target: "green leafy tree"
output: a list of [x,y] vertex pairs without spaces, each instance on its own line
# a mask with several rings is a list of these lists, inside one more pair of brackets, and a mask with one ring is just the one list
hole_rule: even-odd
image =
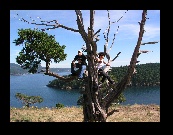
[[63,104],[59,103],[57,103],[56,106],[57,109],[64,108],[65,106]]
[[39,96],[28,96],[24,94],[18,93],[16,93],[15,97],[20,100],[21,100],[24,106],[26,107],[30,107],[31,104],[39,103],[43,102],[43,98],[42,98]]
[[60,46],[58,42],[56,42],[55,37],[44,32],[38,30],[24,29],[20,29],[19,28],[18,33],[19,38],[15,39],[13,43],[15,43],[16,46],[21,45],[23,45],[24,46],[22,50],[19,52],[19,56],[17,56],[16,61],[23,69],[29,69],[28,73],[36,73],[38,68],[39,64],[41,64],[41,61],[45,61],[47,70],[45,70],[49,72],[49,66],[51,61],[52,63],[52,59],[55,63],[62,61],[66,59],[67,54],[64,53],[65,45]]

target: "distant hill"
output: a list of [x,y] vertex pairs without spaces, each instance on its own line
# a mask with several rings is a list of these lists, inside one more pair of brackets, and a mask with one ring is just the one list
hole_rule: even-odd
[[[20,65],[14,63],[10,63],[10,75],[15,75],[28,74],[28,72],[29,74],[28,69],[24,69],[20,67]],[[50,68],[51,73],[52,72],[57,72],[55,73],[62,72],[69,72],[70,70],[70,68]],[[44,73],[39,71],[44,70],[45,70],[45,67],[43,67],[40,65],[38,69],[38,72],[36,73]]]
[[20,65],[14,63],[10,63],[10,75],[17,75],[24,74],[28,73],[28,70],[24,69],[21,68]]
[[[135,68],[136,68],[137,72],[137,73],[132,76],[130,85],[135,86],[151,86],[160,85],[160,63],[148,63],[144,64],[137,64]],[[112,69],[110,73],[111,74],[116,77],[117,80],[119,80],[123,79],[124,75],[126,75],[128,67],[129,66],[123,66],[121,67],[112,67]]]

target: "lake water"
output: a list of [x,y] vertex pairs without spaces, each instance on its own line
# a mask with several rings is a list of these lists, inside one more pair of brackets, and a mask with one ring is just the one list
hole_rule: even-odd
[[[34,104],[34,106],[41,107],[46,107],[50,108],[54,107],[58,103],[64,104],[64,105],[69,107],[73,106],[77,106],[77,101],[81,95],[78,90],[62,90],[58,89],[50,88],[46,86],[49,82],[55,79],[54,77],[49,76],[42,74],[26,74],[28,75],[14,76],[10,75],[10,106],[12,107],[21,108],[23,105],[20,100],[16,99],[15,96],[16,93],[21,93],[30,96],[40,96],[43,98],[43,102],[39,104],[39,103]],[[125,89],[123,93],[126,99],[127,100],[121,104],[128,105],[126,104],[132,105],[136,103],[137,104],[155,104],[160,105],[160,86],[154,86],[150,87],[133,87]],[[71,74],[68,72],[65,72],[61,73],[57,73],[60,75],[66,75]]]

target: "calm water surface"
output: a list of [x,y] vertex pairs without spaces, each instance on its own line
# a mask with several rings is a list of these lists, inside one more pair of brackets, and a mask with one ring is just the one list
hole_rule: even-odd
[[[16,93],[20,93],[25,94],[29,96],[40,96],[43,98],[43,102],[39,104],[39,103],[34,104],[34,106],[41,107],[50,107],[48,108],[55,107],[56,103],[60,103],[70,107],[73,106],[77,106],[77,101],[81,95],[78,90],[62,90],[58,89],[50,88],[46,86],[49,82],[55,79],[54,77],[49,76],[42,74],[26,74],[28,75],[14,76],[10,75],[10,106],[13,107],[21,108],[23,105],[20,100],[16,99],[15,96]],[[160,88],[159,86],[155,86],[153,87],[134,87],[125,89],[123,93],[126,99],[126,100],[123,104],[129,104],[131,105],[136,103],[139,104],[155,104],[160,105]],[[62,72],[64,73],[59,73],[59,75],[64,75],[71,74],[68,72]]]

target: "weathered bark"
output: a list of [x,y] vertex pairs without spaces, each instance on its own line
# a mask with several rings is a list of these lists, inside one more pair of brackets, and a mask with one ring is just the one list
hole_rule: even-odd
[[88,33],[85,32],[83,25],[82,19],[82,15],[80,11],[76,11],[77,17],[77,22],[79,29],[80,33],[86,44],[87,50],[87,56],[88,64],[87,68],[88,72],[88,76],[85,79],[86,84],[85,85],[85,94],[83,94],[84,101],[83,108],[84,118],[84,122],[104,121],[105,121],[106,114],[105,113],[103,109],[101,108],[99,103],[97,93],[98,95],[98,75],[97,66],[95,60],[97,56],[97,48],[96,41],[94,41],[94,35],[95,35],[93,30],[94,24],[94,12],[92,9],[90,12],[90,26],[88,29]]
[[71,81],[77,78],[77,76],[73,76],[67,77],[61,76],[56,73],[52,72],[50,72],[50,71],[43,74],[47,75],[52,76],[59,79],[66,81]]

